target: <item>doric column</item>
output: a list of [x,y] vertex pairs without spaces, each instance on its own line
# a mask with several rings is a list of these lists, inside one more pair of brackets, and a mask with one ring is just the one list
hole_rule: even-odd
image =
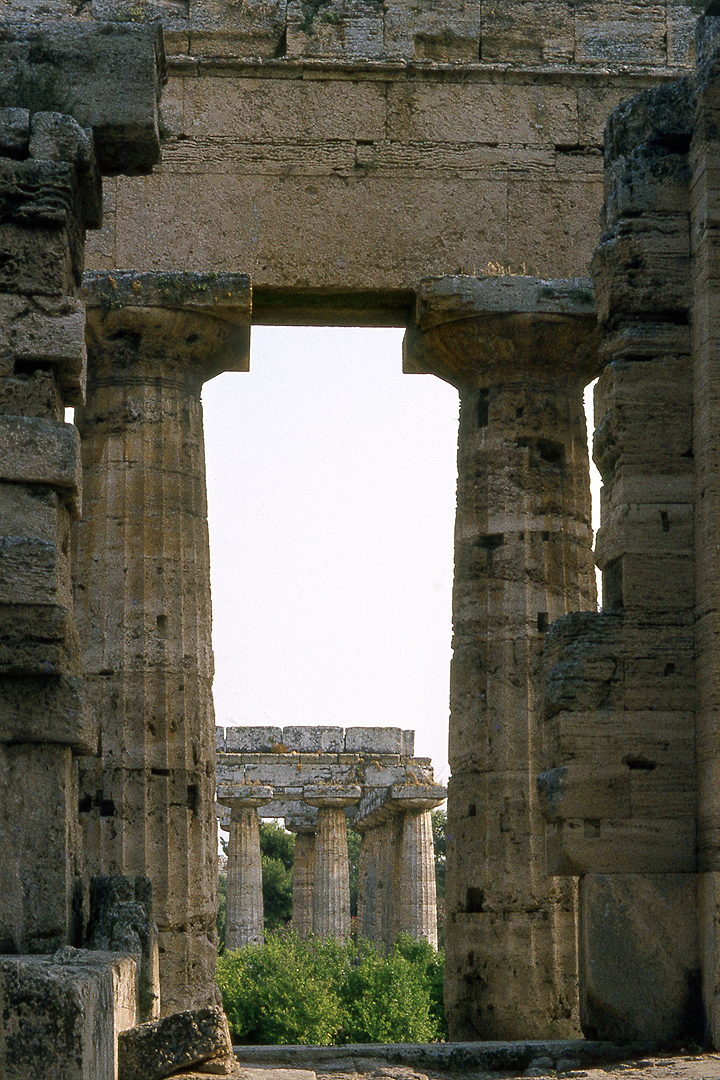
[[252,787],[248,785],[245,792],[229,797],[219,791],[218,796],[224,805],[231,805],[231,815],[228,853],[225,945],[227,950],[235,950],[264,941],[264,916],[258,807],[271,801],[273,789],[265,787]]
[[568,1036],[578,1032],[573,885],[548,878],[545,868],[544,833],[534,779],[540,769],[539,678],[544,633],[553,620],[571,610],[595,608],[596,592],[591,545],[589,467],[582,389],[598,370],[594,303],[590,284],[514,277],[482,279],[460,277],[440,279],[420,287],[415,324],[406,339],[406,370],[433,372],[459,388],[461,403],[453,610],[454,625],[449,752],[452,774],[448,789],[446,1003],[452,1039],[518,1039]]
[[383,940],[382,927],[382,876],[381,869],[382,847],[382,829],[376,825],[365,827],[354,823],[352,827],[360,831],[362,836],[359,855],[358,878],[358,937],[380,945]]
[[315,832],[297,832],[295,838],[293,873],[293,909],[292,920],[294,928],[302,940],[309,938],[313,932],[313,909],[315,849]]
[[437,949],[438,945],[437,922],[437,903],[432,823],[430,809],[418,807],[406,810],[402,817],[402,835],[400,853],[398,927],[399,933],[406,933],[418,939],[425,939]]
[[223,370],[246,367],[249,336],[250,285],[243,275],[145,274],[90,274],[86,280],[88,319],[88,405],[76,417],[83,439],[83,475],[87,494],[86,511],[75,538],[76,607],[89,693],[101,725],[101,758],[81,771],[81,808],[91,872],[147,875],[152,880],[160,950],[161,1006],[163,1014],[215,1002],[217,860],[209,561],[201,399],[202,382]]
[[313,910],[313,933],[320,938],[335,937],[342,941],[347,940],[350,929],[349,871],[345,814],[345,808],[359,801],[361,794],[360,787],[349,787],[344,789],[309,787],[304,789],[303,796],[307,803],[318,808],[314,863]]

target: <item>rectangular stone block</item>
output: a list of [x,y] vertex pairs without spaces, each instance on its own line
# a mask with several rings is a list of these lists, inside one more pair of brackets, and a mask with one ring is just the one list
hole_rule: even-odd
[[[73,292],[76,280],[70,240],[67,230],[63,229],[37,228],[31,229],[12,223],[0,224],[0,292],[58,297]],[[78,275],[83,270],[79,266]]]
[[33,302],[18,296],[0,297],[0,355],[7,353],[19,364],[48,364],[56,373],[66,405],[83,404],[86,373],[85,319],[84,307],[81,302],[67,296],[56,302],[38,298]]
[[53,541],[29,537],[0,536],[0,604],[33,604],[56,603],[69,608],[71,604],[68,557]]
[[77,810],[77,785],[70,748],[53,745],[0,745],[0,848],[3,853],[3,887],[0,893],[0,953],[38,954],[52,952],[66,944],[79,929],[73,926],[72,900],[75,834],[73,824]]
[[61,548],[69,543],[70,519],[66,504],[56,490],[19,484],[0,484],[0,537],[11,537],[42,541],[49,544],[60,544]]
[[480,59],[485,62],[507,63],[524,62],[567,63],[573,59],[575,44],[574,11],[570,4],[561,0],[545,0],[539,5],[517,0],[501,9],[493,4],[491,0],[486,0],[483,4],[482,34],[480,45]]
[[288,751],[318,754],[319,753],[339,753],[343,751],[344,745],[344,733],[342,728],[325,726],[292,726],[283,728],[282,735],[282,742]]
[[29,483],[45,485],[59,489],[67,500],[74,516],[79,517],[81,512],[81,487],[80,436],[75,426],[38,417],[0,415],[0,481],[15,483]]
[[215,745],[217,753],[224,753],[226,749],[225,728],[217,726],[215,728]]
[[695,843],[695,820],[694,816],[687,818],[635,818],[616,820],[590,818],[566,820],[559,823],[547,823],[545,828],[547,871],[550,875],[580,876],[586,874],[694,873],[696,866]]
[[45,88],[44,109],[72,115],[80,125],[94,129],[97,156],[101,173],[147,173],[159,159],[158,102],[160,86],[165,77],[162,38],[159,26],[116,23],[95,24],[91,22],[45,21],[41,25],[6,20],[0,48],[0,106],[23,106],[24,80]]
[[[19,665],[19,671],[0,674],[0,743],[49,744],[68,746],[80,753],[97,753],[98,727],[96,718],[90,708],[83,679],[76,675],[29,672]],[[25,660],[25,669],[32,665],[17,650],[15,656],[10,652],[10,659]],[[37,662],[41,655],[39,646],[34,655],[29,649],[31,661]],[[50,659],[55,660],[58,668],[65,666],[55,654],[50,653]]]
[[401,728],[381,727],[357,727],[345,729],[345,752],[375,754],[401,754],[403,750],[403,733]]
[[578,10],[575,22],[575,60],[579,63],[599,63],[603,65],[630,65],[634,67],[661,66],[666,62],[666,6],[660,3],[624,6],[618,3],[587,3],[583,4]]
[[9,375],[0,379],[0,414],[11,416],[39,417],[59,422],[63,419],[63,402],[55,376],[50,370],[34,370],[31,374],[14,376]]
[[617,1042],[638,1042],[668,1045],[688,1037],[703,1038],[698,936],[696,875],[692,874],[614,874],[606,876],[591,874],[580,879],[578,903],[579,919],[580,1014],[584,1032],[590,1037]]
[[3,1023],[0,1029],[0,1056],[4,1080],[42,1080],[62,1076],[63,1080],[118,1080],[118,1034],[136,1024],[135,997],[136,965],[133,957],[64,947],[52,957],[0,957],[0,999],[3,1003]]
[[227,726],[226,731],[226,753],[232,753],[253,752],[257,753],[262,751],[273,752],[275,746],[282,745],[283,741],[281,727],[243,727]]

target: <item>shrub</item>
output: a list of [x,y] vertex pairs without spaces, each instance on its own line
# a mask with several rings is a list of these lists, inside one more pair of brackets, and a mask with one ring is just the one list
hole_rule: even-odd
[[403,937],[388,956],[382,956],[367,942],[343,945],[332,939],[301,942],[294,931],[285,930],[268,933],[265,944],[226,954],[218,959],[218,981],[234,1039],[246,1043],[276,1044],[299,1043],[323,1045],[356,1042],[438,1041],[447,1035],[442,1008],[442,957],[426,943]]

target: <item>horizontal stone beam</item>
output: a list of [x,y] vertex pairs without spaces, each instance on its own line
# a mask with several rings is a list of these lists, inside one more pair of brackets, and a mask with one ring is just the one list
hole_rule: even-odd
[[414,757],[414,731],[391,727],[352,727],[344,730],[339,726],[311,726],[265,727],[216,727],[216,748],[219,753],[269,753],[356,754],[397,755],[405,757]]
[[93,128],[98,165],[103,175],[149,173],[160,158],[158,107],[161,86],[167,80],[161,23],[146,24],[44,21],[40,24],[15,20],[3,22],[0,37],[0,108],[17,108],[37,112],[60,112],[74,117],[81,126]]

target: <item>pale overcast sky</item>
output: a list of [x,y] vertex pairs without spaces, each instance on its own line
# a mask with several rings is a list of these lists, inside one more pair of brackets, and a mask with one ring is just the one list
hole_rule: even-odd
[[437,779],[446,782],[458,392],[434,376],[401,374],[402,330],[258,327],[252,329],[250,373],[225,373],[204,386],[204,400],[213,601],[216,721],[221,725],[276,725],[396,726],[416,730],[416,754],[432,758]]
[[283,328],[258,326],[252,328],[250,373],[227,373],[207,383],[203,391],[206,443],[214,626],[216,720],[219,725],[280,725],[395,726],[416,731],[416,754],[433,758],[437,779],[447,780],[447,744],[458,394],[435,376],[402,375],[402,330],[391,329]]

